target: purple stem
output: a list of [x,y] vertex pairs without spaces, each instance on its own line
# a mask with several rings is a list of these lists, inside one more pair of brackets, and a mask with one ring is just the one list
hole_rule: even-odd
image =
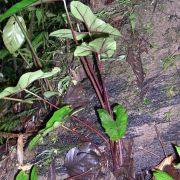
[[[82,63],[87,74],[94,88],[100,102],[102,107],[104,108],[105,107],[102,96],[101,97],[101,93],[98,86],[97,85],[95,79],[93,78],[91,70],[90,70],[85,57],[80,57],[81,63]],[[73,28],[71,20],[67,9],[65,0],[63,0],[64,4],[64,5],[66,12],[68,23],[70,26],[70,27],[73,37],[75,44],[77,45],[79,44],[77,40],[76,35],[74,31],[74,28]]]
[[[101,106],[109,112],[112,117],[113,115],[112,110],[111,110],[108,99],[107,92],[103,83],[103,79],[102,82],[102,89],[100,85],[100,84],[95,75],[94,70],[93,70],[91,65],[88,64],[88,62],[85,57],[80,57],[81,63],[82,63],[87,74],[94,88],[100,102]],[[113,142],[110,141],[110,145],[113,158],[114,170],[118,169],[117,168],[117,157],[116,159],[117,150],[116,152],[117,146],[115,142],[113,147]],[[70,18],[66,5],[65,0],[63,0],[65,9],[66,11],[67,19],[70,26],[74,41],[77,46],[78,44],[78,43]],[[102,94],[103,91],[103,96]],[[98,68],[99,70],[99,67]]]
[[118,141],[119,151],[119,162],[120,160],[119,166],[121,167],[123,163],[123,159],[122,146],[122,140],[120,140]]
[[[103,96],[104,102],[106,106],[106,109],[109,113],[113,120],[113,113],[109,103],[107,90],[105,85],[104,84],[104,78],[100,75],[102,75],[100,64],[101,66],[101,63],[100,59],[99,54],[96,53],[96,56],[98,69],[100,76],[101,83],[103,91]],[[115,141],[114,144],[111,140],[110,142],[111,150],[113,160],[114,170],[115,172],[117,169],[117,160],[118,162],[117,157],[117,144]],[[120,149],[123,147],[119,147]],[[121,158],[120,161],[122,161]]]
[[109,143],[107,139],[105,138],[107,137],[105,137],[98,131],[87,124],[75,116],[72,116],[72,119],[82,124],[92,131],[93,132],[95,133],[106,142],[109,147]]

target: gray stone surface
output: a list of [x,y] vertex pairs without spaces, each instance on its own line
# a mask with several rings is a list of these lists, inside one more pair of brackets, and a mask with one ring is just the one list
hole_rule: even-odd
[[[105,63],[106,69],[106,84],[111,104],[116,103],[122,103],[127,109],[129,116],[129,123],[126,138],[133,138],[134,140],[133,154],[135,165],[136,173],[139,173],[143,170],[150,169],[159,163],[165,156],[155,130],[154,123],[156,125],[161,138],[164,143],[164,151],[168,154],[174,153],[173,152],[172,144],[180,144],[180,121],[179,123],[180,115],[180,68],[180,50],[177,49],[180,47],[180,0],[171,1],[165,0],[158,3],[154,13],[152,12],[153,8],[149,1],[146,1],[134,9],[137,16],[136,28],[140,35],[143,35],[144,37],[153,47],[148,49],[148,53],[143,53],[141,57],[146,74],[144,86],[148,87],[143,100],[140,97],[140,90],[136,87],[135,77],[130,66],[126,62],[114,61]],[[96,118],[94,111],[94,106],[97,108],[98,104],[95,96],[86,111],[82,116],[95,120]],[[177,55],[177,61],[167,69],[163,69],[163,59],[172,54]],[[127,30],[129,27],[125,25],[121,30],[124,37],[127,36]],[[148,23],[150,27],[149,31],[144,31]],[[94,90],[90,90],[92,94]],[[123,47],[123,44],[118,45]]]

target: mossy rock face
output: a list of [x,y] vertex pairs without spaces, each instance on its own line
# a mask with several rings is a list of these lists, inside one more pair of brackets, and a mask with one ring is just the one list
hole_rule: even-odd
[[[179,62],[180,58],[178,49],[180,38],[176,30],[180,21],[180,20],[171,19],[170,23],[169,18],[162,12],[162,8],[166,12],[177,12],[178,7],[180,8],[178,0],[176,0],[172,3],[166,1],[158,4],[154,13],[152,14],[152,7],[145,3],[145,2],[135,8],[135,12],[139,21],[137,22],[136,27],[140,35],[148,39],[148,43],[152,45],[148,47],[148,53],[141,54],[142,63],[146,74],[144,82],[143,91],[144,96],[142,100],[140,97],[140,89],[137,88],[136,82],[136,78],[127,62],[115,61],[110,61],[112,62],[105,61],[105,76],[107,76],[105,84],[106,84],[111,104],[116,103],[123,103],[127,108],[129,116],[129,126],[127,134],[127,138],[134,138],[134,156],[136,173],[141,173],[141,169],[150,169],[160,162],[164,155],[162,148],[159,144],[154,124],[155,123],[162,138],[165,145],[165,150],[167,154],[173,153],[171,142],[176,144],[180,143],[177,135],[179,130],[178,121],[180,117],[179,109],[180,107],[179,82]],[[94,107],[100,106],[99,105],[95,96],[94,96],[89,107],[87,107],[84,113],[82,111],[82,117],[96,120],[96,115],[93,113]],[[177,56],[177,60],[170,66],[166,69],[164,69],[164,59],[173,53]],[[124,43],[127,44],[131,41],[128,34],[128,26],[124,26],[121,31],[123,36],[127,37]],[[143,26],[148,23],[151,24],[151,33],[144,31]],[[152,153],[157,154],[159,158],[145,152],[142,148],[146,150],[149,149]],[[119,44],[119,49],[123,49],[122,44]],[[92,89],[90,93],[94,93]]]
[[[178,122],[180,117],[179,109],[180,107],[179,82],[179,62],[180,58],[178,49],[180,38],[176,30],[180,21],[180,20],[171,19],[169,23],[169,17],[165,15],[162,11],[169,13],[178,11],[180,7],[178,0],[176,0],[172,3],[166,1],[158,4],[154,13],[152,14],[151,7],[144,3],[139,6],[137,6],[135,11],[139,20],[137,23],[137,28],[142,36],[143,32],[142,31],[142,26],[150,22],[152,26],[152,30],[151,34],[144,33],[144,38],[149,36],[148,41],[150,44],[154,44],[154,47],[149,48],[147,54],[143,53],[141,56],[146,75],[144,85],[148,87],[144,96],[145,100],[141,101],[138,97],[138,91],[133,83],[135,76],[130,73],[131,69],[119,62],[114,62],[115,66],[113,70],[111,70],[111,75],[118,80],[123,78],[129,80],[126,89],[122,90],[118,96],[113,99],[117,102],[123,102],[126,104],[129,111],[129,127],[127,136],[134,138],[134,152],[135,168],[137,173],[140,173],[142,169],[150,169],[160,161],[164,156],[162,148],[159,144],[154,125],[156,122],[159,133],[162,138],[165,145],[165,150],[167,154],[173,153],[171,143],[179,144],[180,142],[177,135],[179,130]],[[164,59],[174,53],[177,59],[166,69],[164,69]],[[141,149],[138,148],[142,147],[159,156],[159,158],[153,156]],[[120,73],[118,76],[118,67]],[[128,32],[125,29],[124,32]]]

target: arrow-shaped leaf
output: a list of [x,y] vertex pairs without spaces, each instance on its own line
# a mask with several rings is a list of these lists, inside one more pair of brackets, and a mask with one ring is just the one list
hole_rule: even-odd
[[[52,36],[60,38],[68,38],[73,39],[73,37],[72,33],[70,29],[59,29],[61,30],[57,30],[51,33],[50,32],[50,36]],[[84,38],[89,34],[87,33],[82,33],[84,32],[79,33],[81,32],[75,32],[74,30],[74,32],[76,36],[77,40],[80,40]]]
[[165,172],[158,170],[154,172],[153,173],[153,174],[156,180],[173,180],[173,178]]
[[[8,21],[6,25],[3,30],[3,40],[6,47],[9,51],[9,52],[13,54],[13,53],[21,47],[25,41],[25,37],[14,17],[11,17]],[[18,18],[22,25],[25,30],[26,30],[26,27],[24,19],[20,16],[16,17]]]
[[40,131],[39,132],[31,141],[28,146],[29,149],[33,149],[36,144],[37,144],[40,139],[48,133],[50,132],[61,125],[66,121],[67,121],[69,117],[71,112],[72,112],[72,108],[68,105],[66,106],[65,106],[58,110],[54,112],[53,116],[50,118],[46,124],[45,128]]
[[78,45],[74,52],[74,56],[86,56],[92,54],[93,51],[94,53],[94,49],[93,48],[88,45],[90,44],[88,44],[84,42],[85,43],[82,43],[79,47]]
[[116,125],[118,129],[118,134],[119,138],[121,138],[125,135],[127,127],[128,116],[125,108],[121,105],[118,105],[114,107],[113,110],[113,111],[116,115]]
[[127,125],[127,121],[128,117],[126,112],[123,106],[122,105],[118,105],[114,107],[113,110],[116,116],[116,121],[114,121],[106,110],[102,109],[98,109],[98,113],[101,121],[102,123],[102,125],[105,130],[105,131],[108,135],[112,141],[116,141],[123,137],[125,134]]
[[17,93],[23,90],[29,85],[36,80],[44,78],[50,77],[56,74],[60,71],[60,68],[56,67],[50,72],[45,72],[45,73],[41,70],[40,70],[33,72],[29,72],[22,75],[19,80],[16,86],[14,87],[9,87],[3,90],[0,94],[0,99],[4,97],[8,96],[12,94]]
[[85,56],[89,55],[93,52],[95,52],[101,55],[101,56],[106,58],[111,57],[116,49],[116,41],[112,38],[98,38],[92,41],[88,44],[87,43],[83,43],[79,46],[76,49],[74,53],[75,56]]
[[26,174],[26,172],[22,170],[17,174],[16,179],[17,180],[28,180],[28,174]]
[[90,33],[104,33],[115,36],[120,36],[120,32],[115,28],[113,28],[110,24],[106,23],[103,21],[97,18],[93,13],[89,7],[78,1],[72,1],[70,5],[71,11],[71,12],[74,16],[75,17],[81,21],[85,23],[86,26]]

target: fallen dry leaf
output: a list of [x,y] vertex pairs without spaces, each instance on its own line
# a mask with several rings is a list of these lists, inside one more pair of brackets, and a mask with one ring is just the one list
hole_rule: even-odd
[[22,134],[18,136],[17,145],[17,157],[19,165],[23,165],[23,149],[24,145],[23,140],[23,134]]
[[31,164],[26,164],[18,166],[18,169],[25,171],[26,171],[30,170],[33,165]]
[[158,170],[159,170],[163,171],[165,167],[165,166],[172,165],[172,163],[174,160],[174,159],[173,155],[171,155],[167,157],[158,165],[154,167],[156,168],[153,169]]
[[132,34],[131,38],[131,42],[128,48],[127,62],[129,63],[136,77],[137,85],[140,89],[143,87],[143,83],[144,81],[145,75],[142,63],[141,54],[144,52],[148,53],[147,52],[146,44],[143,38],[139,37],[139,36],[137,33],[136,35]]
[[81,83],[79,83],[76,85],[71,84],[68,89],[63,99],[63,102],[67,104],[69,104],[75,109],[80,107],[84,107],[89,101],[89,97],[87,97],[86,92],[83,87]]
[[84,144],[79,147],[80,148],[75,147],[69,150],[69,151],[66,156],[65,161],[65,165],[70,176],[75,176],[88,172],[94,176],[98,176],[98,172],[97,168],[99,167],[99,158],[100,158],[95,147],[90,143],[84,143]]

